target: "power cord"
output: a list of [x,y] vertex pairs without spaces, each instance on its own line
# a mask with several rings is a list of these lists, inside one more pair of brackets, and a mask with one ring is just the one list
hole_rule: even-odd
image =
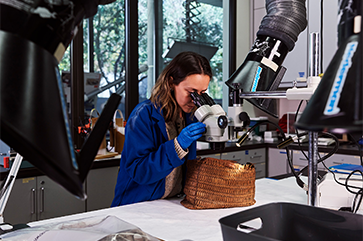
[[[363,172],[359,170],[355,170],[350,173],[347,177],[345,181],[345,183],[343,183],[337,180],[335,173],[336,175],[336,173],[331,170],[326,166],[324,162],[323,163],[324,166],[333,176],[334,181],[338,184],[345,187],[349,193],[355,194],[351,210],[348,210],[354,213],[355,213],[359,210],[363,197],[363,186],[361,187],[353,186],[348,184],[348,183],[350,179],[355,173],[359,173],[362,177],[362,181],[363,179]],[[350,189],[358,189],[358,191],[353,191]],[[357,201],[358,198],[358,203]]]
[[[287,142],[290,141],[289,138],[286,137],[285,133],[279,125],[268,120],[265,120],[261,121],[252,126],[247,132],[243,134],[239,140],[237,141],[236,146],[240,147],[241,145],[247,138],[252,132],[252,131],[260,125],[268,123],[274,126],[279,130],[281,135],[282,135],[283,141],[283,142]],[[284,146],[286,150],[288,162],[289,165],[293,175],[295,176],[297,184],[302,188],[307,191],[308,190],[308,186],[304,183],[294,170],[289,152],[288,145]],[[281,144],[279,148],[282,149],[281,146]]]
[[[298,185],[306,191],[308,191],[308,185],[303,182],[300,177],[304,170],[309,166],[306,166],[297,173],[294,168],[290,153],[288,146],[291,140],[291,137],[286,137],[285,133],[280,126],[268,120],[263,121],[259,122],[254,125],[245,133],[242,136],[235,145],[240,146],[254,130],[260,125],[268,123],[274,126],[279,130],[283,140],[277,145],[281,149],[286,149],[287,161],[292,173],[294,176]],[[346,180],[346,184],[340,183],[337,179],[336,181],[335,173],[330,170],[325,164],[324,161],[336,153],[339,148],[339,142],[338,138],[334,135],[328,132],[322,132],[317,136],[328,136],[334,139],[335,145],[333,149],[327,154],[322,157],[318,153],[319,156],[318,163],[322,163],[327,170],[333,173],[334,180],[341,185],[345,186],[349,192],[356,195],[352,207],[352,212],[356,213],[358,211],[363,199],[363,187],[361,188],[349,185],[348,186],[348,182],[351,176],[356,172],[360,172],[363,179],[363,173],[357,169],[355,172],[350,173]],[[309,159],[305,153],[302,149],[301,143],[299,143],[299,146],[306,159]],[[297,134],[298,137],[309,134],[307,132]],[[349,188],[360,189],[356,192],[349,189]],[[362,163],[362,155],[360,155],[361,161]]]
[[[323,163],[324,167],[330,172],[333,174],[333,177],[336,183],[343,186],[347,189],[347,191],[355,195],[352,205],[351,210],[351,212],[356,213],[359,209],[362,202],[363,196],[363,172],[359,170],[355,170],[350,173],[347,177],[345,181],[345,183],[342,183],[337,180],[335,176],[335,173],[332,171]],[[348,185],[349,180],[350,180],[355,173],[357,173],[361,175],[362,179],[362,187],[359,187]],[[354,137],[350,134],[349,135],[350,137],[358,148],[359,152],[360,160],[362,168],[363,166],[362,149],[361,147]],[[350,189],[358,189],[358,191],[353,191]]]
[[[321,158],[319,153],[319,158],[317,162],[320,163],[327,159],[337,152],[339,148],[339,142],[338,138],[334,135],[328,132],[323,132],[318,134],[319,137],[323,136],[327,136],[326,135],[334,139],[335,143],[335,145],[333,149],[327,154],[325,155]],[[304,166],[299,172],[299,175],[308,168],[308,166]],[[302,151],[302,146],[300,146],[302,152],[306,158],[307,160],[308,158],[303,150]]]

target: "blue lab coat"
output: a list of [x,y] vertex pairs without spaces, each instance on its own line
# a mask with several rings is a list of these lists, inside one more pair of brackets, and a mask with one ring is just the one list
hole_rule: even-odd
[[[111,207],[150,200],[160,199],[163,195],[165,191],[165,178],[175,168],[181,165],[188,159],[196,159],[196,141],[188,148],[189,152],[183,159],[179,159],[174,147],[174,140],[168,140],[165,121],[159,109],[156,109],[149,99],[137,105],[132,112],[127,122],[125,129],[125,140],[120,163],[120,168],[115,189],[115,195]],[[195,118],[191,119],[190,114],[186,114],[185,120],[187,125],[197,121]]]

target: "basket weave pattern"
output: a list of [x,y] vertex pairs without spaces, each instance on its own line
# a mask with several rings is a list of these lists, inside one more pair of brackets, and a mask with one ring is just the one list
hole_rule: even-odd
[[187,161],[187,169],[186,180],[184,189],[185,197],[181,202],[182,205],[190,209],[203,209],[224,208],[246,206],[254,205],[255,201],[254,199],[255,193],[255,167],[251,164],[242,165],[234,161],[211,158],[202,158],[204,159],[190,160]]

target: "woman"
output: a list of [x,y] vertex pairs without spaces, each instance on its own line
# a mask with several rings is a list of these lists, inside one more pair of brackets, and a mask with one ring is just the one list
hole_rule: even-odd
[[111,206],[117,206],[144,201],[170,197],[177,195],[182,191],[183,170],[182,166],[188,159],[196,159],[196,140],[200,138],[205,130],[205,124],[198,122],[194,117],[195,106],[189,93],[196,92],[200,94],[207,90],[212,74],[211,68],[207,59],[201,55],[191,52],[182,52],[175,57],[161,73],[152,91],[150,99],[138,104],[128,119],[125,131],[125,140],[120,165],[120,169],[115,190],[115,196]]

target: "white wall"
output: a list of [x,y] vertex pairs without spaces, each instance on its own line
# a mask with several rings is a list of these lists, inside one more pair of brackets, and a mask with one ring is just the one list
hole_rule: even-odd
[[[251,46],[251,24],[252,22],[250,18],[253,16],[253,10],[250,3],[253,0],[236,0],[236,10],[237,16],[236,23],[236,45],[237,51],[236,58],[237,67],[242,63],[245,57],[248,53]],[[223,0],[223,7],[224,11],[223,14],[224,18],[223,33],[223,47],[224,51],[223,62],[223,77],[226,82],[230,76],[228,72],[229,66],[228,58],[227,54],[229,51],[229,17],[228,13],[229,5],[229,0]],[[229,97],[228,86],[224,84],[223,87],[223,106],[224,110],[228,110]]]
[[[236,58],[237,68],[242,64],[250,49],[255,39],[256,34],[254,26],[256,22],[256,18],[255,9],[259,9],[264,8],[264,0],[259,1],[253,0],[237,0],[237,9],[236,44],[236,49],[237,53]],[[276,119],[255,107],[247,101],[244,101],[243,106],[244,111],[248,113],[251,118],[254,117],[267,116],[272,121]],[[257,21],[260,22],[262,18],[265,14]],[[258,30],[259,22],[257,28]]]

